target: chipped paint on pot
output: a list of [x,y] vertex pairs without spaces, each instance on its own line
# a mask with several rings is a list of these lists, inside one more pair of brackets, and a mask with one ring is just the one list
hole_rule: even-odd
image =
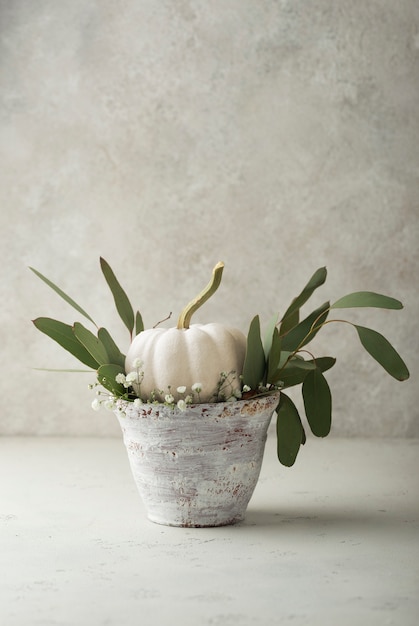
[[133,475],[150,520],[157,523],[171,526],[198,527],[230,525],[242,520],[259,477],[269,424],[279,399],[279,393],[266,396],[233,402],[190,405],[184,412],[159,404],[145,404],[135,408],[133,403],[119,400],[116,414],[120,423]]

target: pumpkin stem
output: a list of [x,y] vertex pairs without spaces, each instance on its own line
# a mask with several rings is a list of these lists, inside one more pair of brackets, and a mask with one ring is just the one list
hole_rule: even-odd
[[190,324],[191,318],[195,311],[203,305],[215,292],[221,283],[221,279],[224,266],[224,262],[218,262],[216,266],[214,267],[211,280],[205,288],[189,303],[186,306],[182,311],[178,319],[177,328],[180,329],[188,329]]

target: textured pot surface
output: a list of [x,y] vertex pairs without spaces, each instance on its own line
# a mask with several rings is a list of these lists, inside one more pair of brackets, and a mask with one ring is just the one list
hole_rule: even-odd
[[162,405],[144,404],[137,408],[131,403],[118,400],[118,408],[115,412],[121,426],[134,478],[147,511],[148,518],[157,523],[174,526],[194,527],[228,525],[242,520],[259,477],[269,423],[278,403],[279,393],[268,396],[235,402],[191,405],[184,412]]

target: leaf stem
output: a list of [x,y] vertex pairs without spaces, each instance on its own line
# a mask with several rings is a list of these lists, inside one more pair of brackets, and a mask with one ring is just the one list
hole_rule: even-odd
[[[336,322],[346,323],[354,327],[356,326],[347,320],[342,319],[338,319],[326,320],[317,326],[316,325],[320,318],[327,312],[331,310],[331,307],[330,307],[324,311],[315,319],[310,328],[308,332],[305,336],[301,341],[295,350],[289,355],[284,364],[280,369],[279,372],[283,371],[290,361],[297,353],[301,352],[301,349],[310,335],[314,332],[316,332],[321,329],[324,325]],[[315,362],[314,356],[312,355],[314,360]]]
[[307,350],[300,350],[300,353],[304,352],[305,353],[309,355],[312,359],[315,364],[316,361],[316,356],[315,358],[314,354]]

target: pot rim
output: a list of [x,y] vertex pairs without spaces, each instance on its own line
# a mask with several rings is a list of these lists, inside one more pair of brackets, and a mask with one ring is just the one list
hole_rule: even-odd
[[[280,391],[277,389],[273,391],[267,391],[257,395],[252,396],[248,398],[241,398],[234,401],[215,402],[207,403],[193,403],[187,405],[187,409],[205,407],[211,408],[227,406],[235,406],[243,404],[277,397],[279,401]],[[152,403],[142,402],[138,408],[151,408],[158,409],[159,407],[169,409],[172,407],[162,402],[154,402]],[[133,401],[122,398],[116,398],[116,405],[134,406]],[[175,404],[172,409],[174,411],[183,412]]]

